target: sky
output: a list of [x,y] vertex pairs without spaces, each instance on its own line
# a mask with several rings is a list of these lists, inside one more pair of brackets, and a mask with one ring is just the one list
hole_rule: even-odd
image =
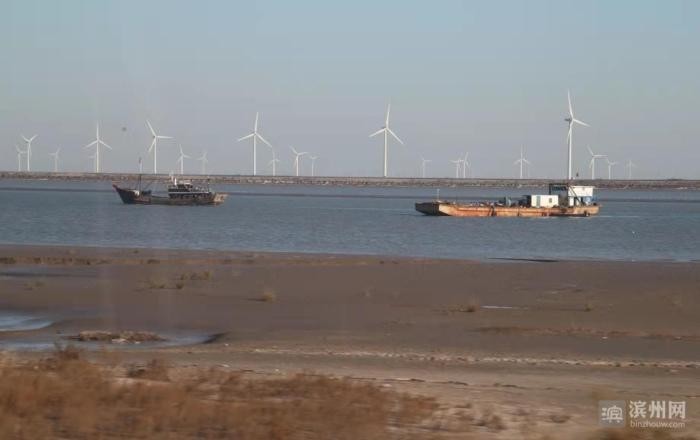
[[[159,142],[158,171],[177,171],[178,143],[192,159],[185,160],[185,172],[199,172],[202,166],[194,159],[207,150],[209,174],[252,174],[252,144],[235,140],[251,132],[256,112],[260,112],[260,132],[273,146],[279,159],[278,174],[293,174],[291,146],[316,156],[316,175],[375,176],[382,174],[383,139],[368,136],[383,126],[387,103],[392,102],[391,128],[406,144],[389,144],[389,175],[420,176],[420,156],[428,158],[427,176],[455,176],[452,161],[468,152],[474,177],[517,177],[516,161],[523,145],[532,177],[561,178],[566,174],[567,89],[571,90],[575,116],[591,125],[574,129],[574,172],[590,176],[588,147],[616,162],[612,177],[627,176],[623,163],[634,161],[634,178],[700,178],[698,131],[700,92],[700,2],[628,0],[574,1],[370,1],[205,1],[3,0],[0,27],[0,169],[17,170],[16,144],[24,148],[20,135],[34,136],[32,170],[52,170],[54,160],[47,154],[61,147],[59,169],[67,171],[91,171],[91,151],[84,148],[93,138],[97,121],[103,138],[114,150],[101,151],[103,172],[136,172],[141,156],[145,172],[153,169],[147,119],[159,133],[175,139]],[[271,149],[258,145],[258,174],[270,174]],[[607,166],[601,160],[596,173],[607,177]],[[310,161],[302,159],[302,174],[310,173]]]

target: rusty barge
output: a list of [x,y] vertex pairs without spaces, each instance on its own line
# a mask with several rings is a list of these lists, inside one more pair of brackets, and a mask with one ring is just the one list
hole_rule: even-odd
[[578,186],[566,184],[550,184],[548,194],[536,194],[526,195],[517,200],[505,198],[495,202],[478,202],[469,204],[439,200],[415,203],[415,209],[424,214],[432,216],[481,217],[587,217],[597,215],[600,210],[600,206],[593,198],[593,186]]

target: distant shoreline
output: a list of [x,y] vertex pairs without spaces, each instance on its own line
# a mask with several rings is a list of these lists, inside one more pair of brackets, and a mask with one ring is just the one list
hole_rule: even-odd
[[[466,179],[446,178],[390,178],[374,177],[282,176],[216,175],[187,174],[177,177],[184,179],[207,180],[211,183],[239,184],[279,185],[349,186],[362,187],[459,187],[545,187],[550,183],[559,183],[562,179],[524,179],[502,178],[470,178]],[[700,180],[680,179],[650,179],[646,180],[608,179],[580,179],[573,181],[577,184],[592,185],[598,188],[619,189],[669,189],[700,190]],[[32,180],[81,181],[108,181],[121,182],[138,180],[138,174],[128,173],[21,172],[1,171],[0,179]],[[170,177],[166,174],[144,174],[143,179],[150,181],[167,181]]]

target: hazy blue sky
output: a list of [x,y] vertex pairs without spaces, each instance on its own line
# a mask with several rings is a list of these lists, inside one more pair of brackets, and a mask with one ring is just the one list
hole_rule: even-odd
[[[162,134],[174,136],[193,158],[207,148],[213,173],[251,173],[251,145],[234,141],[251,131],[255,112],[261,111],[261,133],[277,148],[281,173],[292,173],[290,145],[318,155],[317,173],[328,175],[380,175],[383,140],[367,136],[382,126],[387,102],[392,101],[392,127],[407,145],[390,145],[390,175],[418,175],[420,154],[430,159],[428,175],[454,175],[450,160],[469,150],[475,176],[515,176],[520,145],[524,143],[534,176],[561,177],[565,174],[566,90],[572,91],[576,116],[592,125],[575,131],[575,169],[588,176],[586,144],[617,161],[635,160],[637,176],[700,178],[699,124],[700,120],[700,1],[346,1],[59,1],[3,0],[0,16],[0,169],[17,169],[14,144],[21,141],[20,134],[35,135],[33,169],[51,169],[49,152],[61,145],[64,170],[90,170],[91,163],[83,146],[93,139],[95,121],[100,120],[104,139],[116,149],[103,154],[104,171],[135,171],[139,154],[144,156],[144,167],[150,171],[153,161],[144,154],[150,140],[145,123],[147,117]],[[159,151],[159,170],[176,169],[176,146],[164,141]],[[259,148],[259,168],[269,173],[270,150]],[[186,161],[187,171],[199,170],[199,163]],[[620,165],[614,171],[619,176],[625,172]],[[598,174],[608,174],[601,162]]]

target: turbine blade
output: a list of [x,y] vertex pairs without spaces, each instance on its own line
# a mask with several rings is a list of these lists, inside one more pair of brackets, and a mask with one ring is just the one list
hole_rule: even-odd
[[252,133],[250,134],[245,136],[238,139],[237,141],[239,142],[250,138],[254,136],[255,134],[256,133]]
[[272,145],[259,134],[256,134],[256,135],[258,138],[259,139],[271,148],[272,148]]
[[591,156],[595,156],[595,155],[591,149],[590,146],[587,146],[587,148]]
[[569,114],[572,119],[573,119],[573,112],[572,105],[571,101],[570,90],[567,90],[568,105],[569,109]]
[[389,126],[390,112],[391,107],[391,103],[388,103],[387,112],[386,114],[385,125],[387,127]]
[[98,140],[96,140],[86,145],[84,148],[88,148],[98,143]]
[[174,138],[169,136],[157,135],[159,136],[155,136],[159,139],[172,139]]
[[403,141],[389,128],[387,127],[388,132],[400,143],[403,145],[405,145]]
[[153,149],[156,144],[156,137],[154,137],[150,146],[147,151],[148,151],[149,154]]
[[384,132],[387,129],[383,128],[369,135],[369,137],[373,137]]
[[147,125],[152,134],[153,137],[155,137],[157,136],[152,126],[148,120],[147,121]]
[[100,139],[99,143],[111,150],[113,150],[113,148],[101,140]]
[[590,125],[584,122],[574,118],[572,121],[573,122],[574,122],[587,127],[590,127]]

